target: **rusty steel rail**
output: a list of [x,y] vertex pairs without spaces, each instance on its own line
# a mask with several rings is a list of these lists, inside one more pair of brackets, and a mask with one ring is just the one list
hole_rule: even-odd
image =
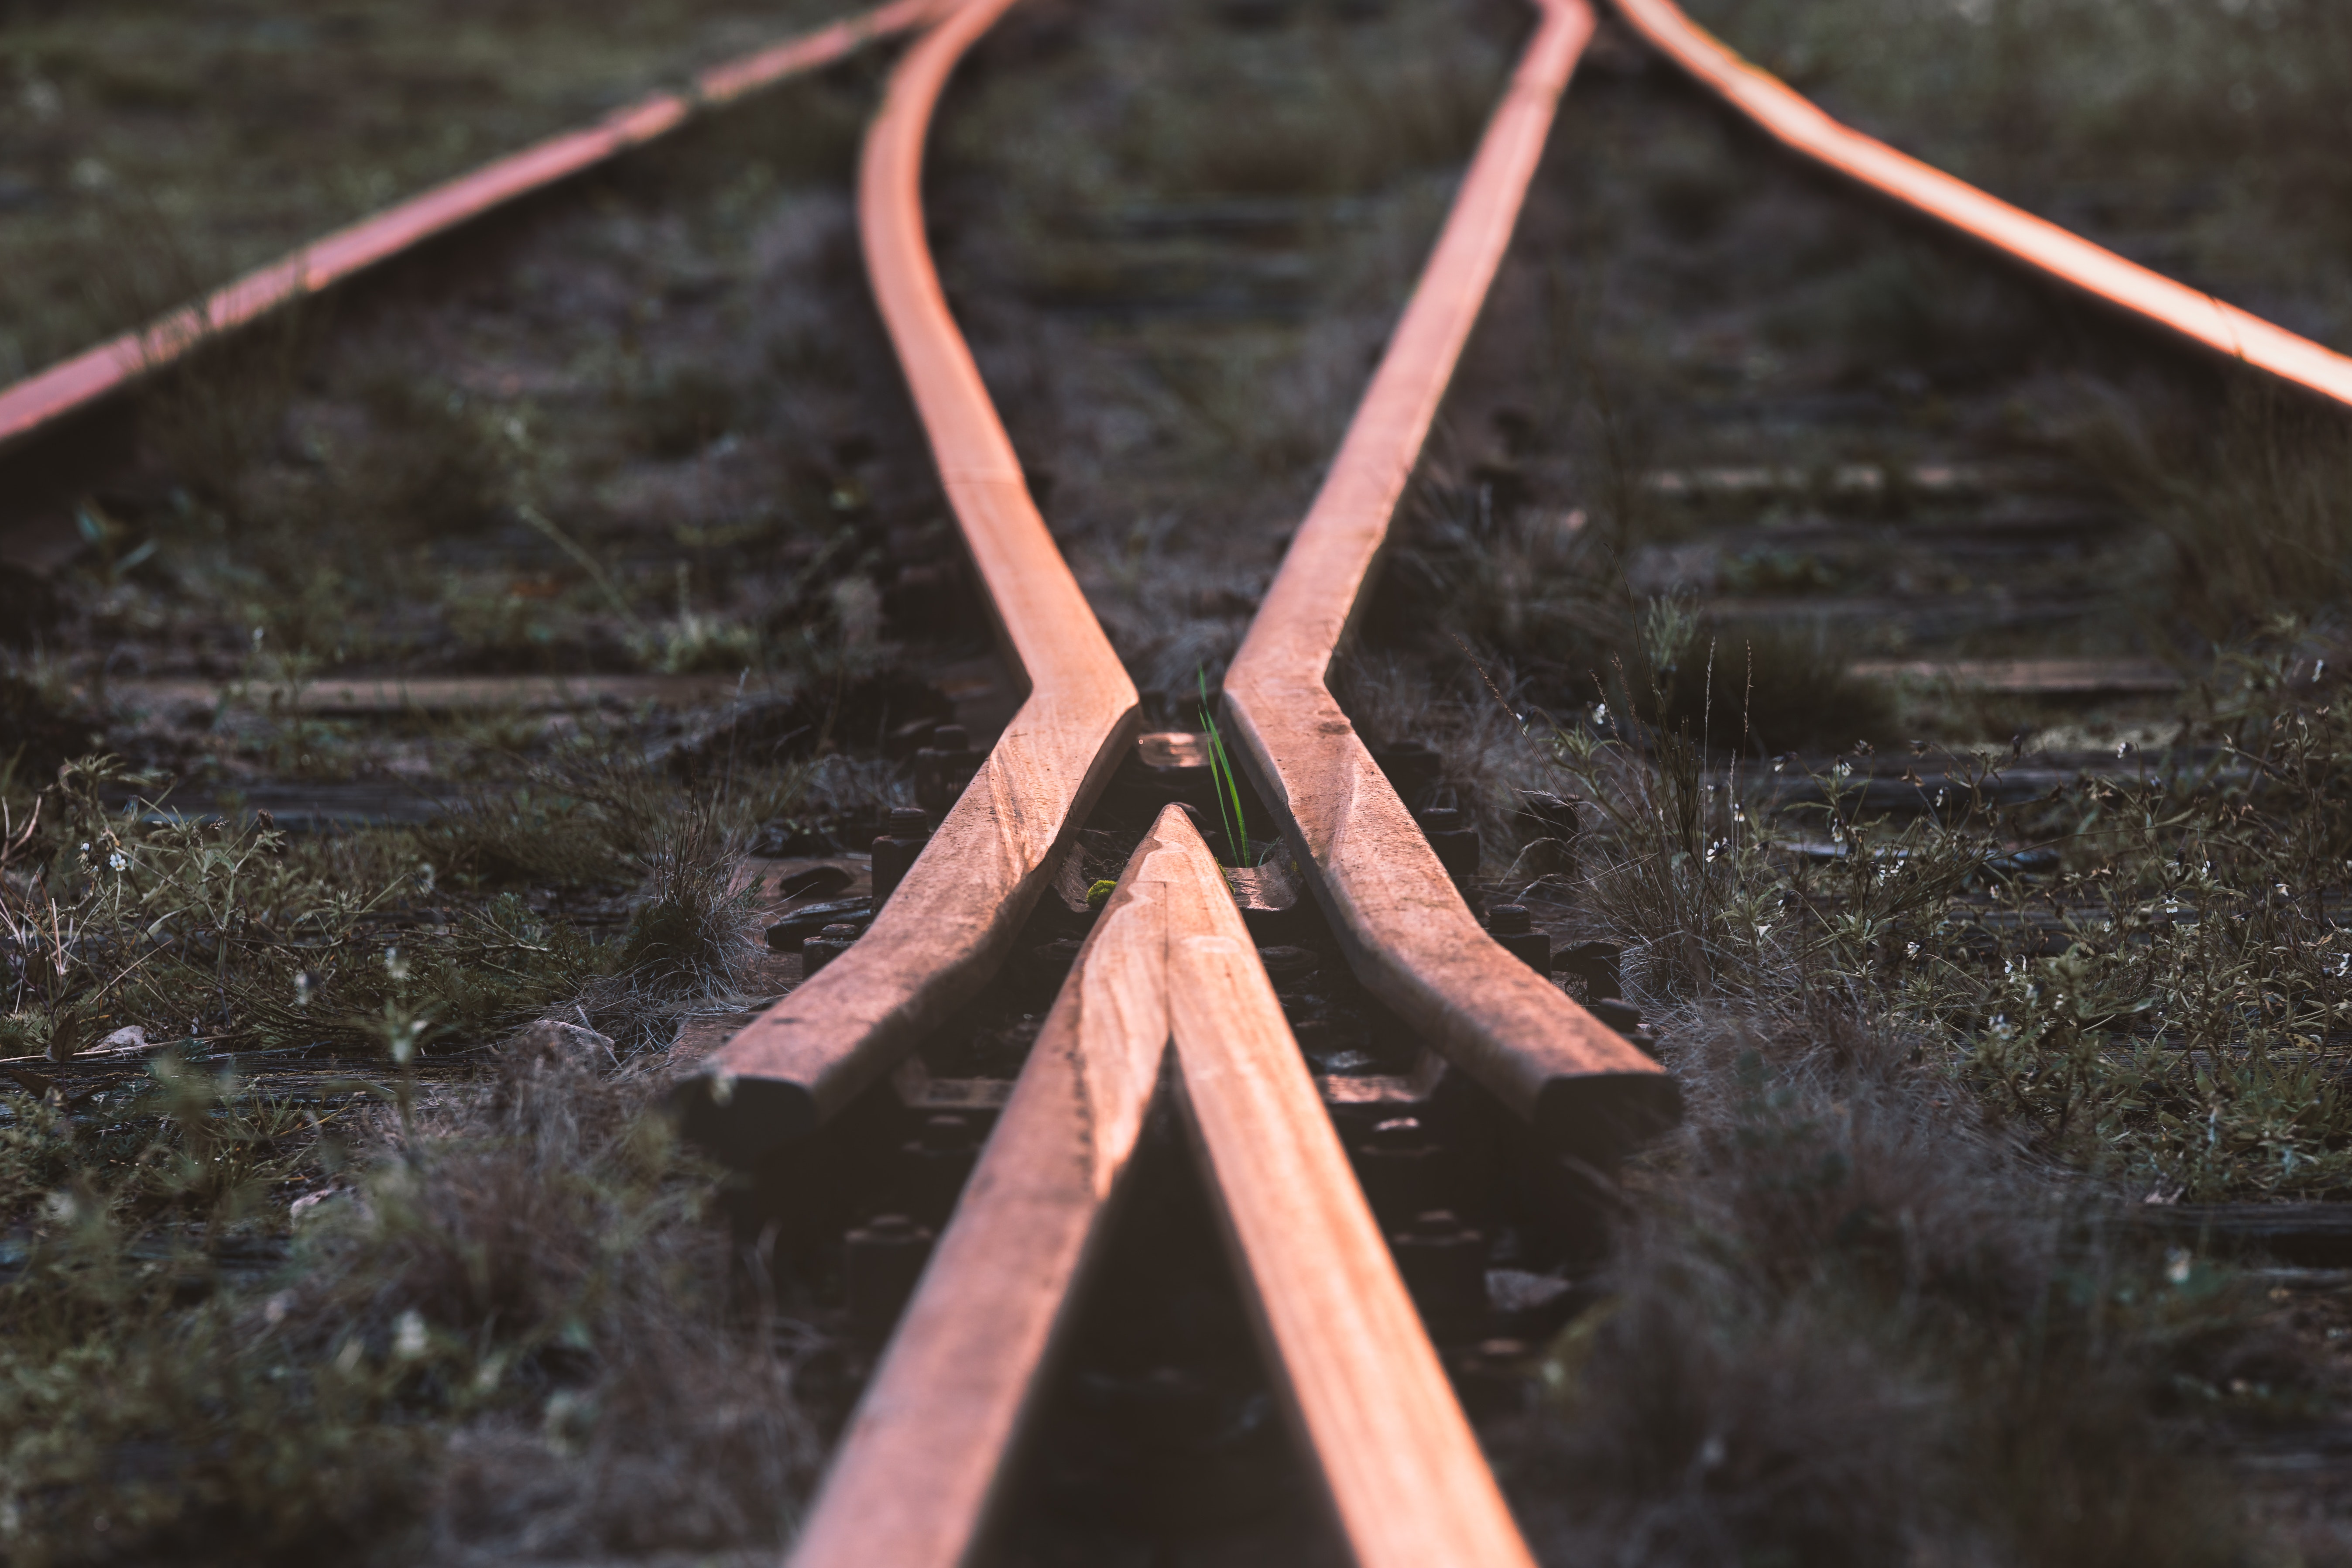
[[1224,678],[1224,699],[1242,756],[1262,797],[1283,816],[1286,834],[1358,976],[1374,994],[1541,1131],[1605,1163],[1608,1150],[1673,1120],[1678,1091],[1655,1063],[1504,950],[1478,924],[1425,838],[1327,687],[1327,673],[1363,602],[1396,507],[1506,247],[1570,74],[1595,22],[1586,0],[1536,0],[1541,19],[1462,184],[1436,247],[1330,469]]
[[[1171,1083],[1278,1386],[1353,1560],[1370,1568],[1440,1563],[1523,1568],[1531,1562],[1351,1171],[1223,872],[1181,807],[1167,809],[1135,854],[1084,943],[835,1457],[792,1560],[802,1568],[940,1568],[971,1560],[1005,1495],[1010,1469],[1162,1083]],[[923,232],[919,184],[924,136],[950,73],[1013,0],[966,0],[907,52],[868,137],[860,185],[861,232],[875,292],[1011,660],[1031,684],[1024,705],[865,935],[718,1051],[681,1092],[689,1134],[740,1163],[808,1130],[889,1068],[1000,963],[1063,844],[1130,742],[1138,699],[1029,497],[1014,454],[943,298]],[[1592,16],[1584,0],[1538,0],[1540,25],[1494,120],[1325,494],[1253,632],[1257,684],[1227,682],[1228,700],[1360,971],[1508,1105],[1594,1164],[1675,1111],[1664,1073],[1482,932],[1321,682],[1498,259]]]
[[2352,359],[2148,269],[1841,123],[1767,71],[1747,61],[1696,24],[1671,0],[1613,0],[1619,13],[1640,36],[1783,145],[2051,277],[2226,358],[2235,360],[2339,403],[2352,404]]
[[1169,806],[1134,854],[1062,989],[886,1356],[851,1420],[791,1562],[798,1568],[950,1568],[972,1557],[1005,1488],[1003,1457],[1014,1451],[1140,1135],[1171,1046],[1177,1097],[1293,1425],[1318,1469],[1352,1558],[1365,1568],[1526,1568],[1532,1563],[1365,1203],[1218,865],[1181,807]]
[[1013,0],[966,0],[912,47],[897,69],[865,147],[859,197],[861,235],[876,298],[934,452],[944,489],[985,586],[1006,659],[1030,688],[1023,705],[874,923],[850,950],[735,1037],[682,1091],[688,1131],[726,1157],[742,1162],[813,1128],[902,1058],[949,1010],[983,985],[1003,958],[1047,879],[1049,858],[1099,796],[1135,727],[1139,696],[1049,534],[967,345],[949,311],[924,232],[919,186],[924,140],[940,94],[959,59]]
[[590,127],[551,137],[328,235],[153,321],[0,390],[0,447],[26,437],[126,389],[205,344],[509,204],[676,131],[699,114],[845,58],[867,42],[904,33],[929,19],[948,0],[896,0],[700,72],[686,92],[658,92],[613,111]]

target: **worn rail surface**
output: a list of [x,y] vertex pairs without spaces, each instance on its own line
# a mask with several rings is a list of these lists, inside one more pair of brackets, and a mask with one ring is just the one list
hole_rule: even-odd
[[1172,1043],[1177,1096],[1303,1448],[1313,1457],[1355,1561],[1368,1565],[1531,1563],[1349,1168],[1217,863],[1181,807],[1170,806],[1133,857],[1061,992],[912,1302],[845,1436],[793,1560],[803,1568],[947,1565],[967,1561],[1003,1491],[1004,1466],[1040,1394],[1045,1366],[1134,1153]]
[[610,112],[593,126],[555,135],[397,204],[222,286],[204,298],[0,391],[0,447],[29,437],[125,390],[216,339],[499,209],[673,132],[698,115],[845,58],[866,43],[906,32],[935,16],[949,0],[893,0],[888,4],[705,69],[684,92],[657,92]]
[[1675,1089],[1654,1062],[1495,943],[1465,905],[1436,855],[1329,691],[1325,677],[1367,592],[1391,520],[1505,248],[1573,66],[1594,24],[1582,0],[1541,0],[1540,23],[1485,135],[1438,244],[1329,470],[1225,677],[1225,700],[1259,793],[1282,814],[1286,836],[1363,983],[1525,1118],[1606,1163],[1605,1150],[1672,1120]]
[[989,596],[1006,660],[1030,688],[1025,700],[893,898],[849,953],[786,997],[720,1051],[689,1106],[689,1131],[731,1158],[747,1158],[817,1125],[910,1050],[926,1029],[987,981],[1044,887],[1050,855],[1082,821],[1133,732],[1139,697],[1052,540],[964,340],[951,321],[924,235],[919,187],[923,142],[936,101],[958,59],[1013,0],[972,0],[950,13],[902,61],[868,140],[861,173],[860,227],[877,300],[932,446],[945,490]]

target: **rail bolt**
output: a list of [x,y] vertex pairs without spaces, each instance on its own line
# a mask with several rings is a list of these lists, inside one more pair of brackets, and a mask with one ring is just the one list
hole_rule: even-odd
[[1377,1215],[1407,1215],[1433,1212],[1444,1202],[1443,1183],[1444,1151],[1419,1121],[1409,1116],[1383,1121],[1373,1127],[1355,1151],[1355,1168],[1367,1202]]
[[1530,911],[1523,905],[1501,904],[1489,910],[1489,931],[1499,945],[1545,976],[1551,971],[1550,935],[1533,930]]
[[1419,808],[1436,788],[1441,779],[1442,759],[1439,753],[1423,741],[1403,741],[1372,752],[1374,763],[1379,765],[1408,808]]
[[920,1221],[942,1223],[954,1209],[957,1199],[977,1160],[980,1144],[972,1123],[962,1115],[945,1113],[926,1117],[916,1140],[903,1145],[904,1184],[909,1212]]
[[1620,998],[1595,999],[1588,1007],[1596,1018],[1654,1058],[1658,1055],[1654,1037],[1645,1028],[1640,1009]]
[[812,976],[835,958],[846,952],[860,934],[861,927],[854,923],[837,922],[824,926],[815,936],[806,939],[802,944],[804,979]]
[[919,808],[898,807],[888,811],[883,834],[872,842],[873,905],[877,910],[887,900],[926,846],[930,831],[929,815]]
[[1321,956],[1311,949],[1289,944],[1261,946],[1257,951],[1261,963],[1276,989],[1314,979],[1321,966]]
[[1475,1330],[1486,1312],[1486,1243],[1483,1233],[1466,1227],[1452,1211],[1425,1210],[1405,1229],[1390,1236],[1391,1246],[1401,1274],[1433,1337],[1458,1338]]
[[802,952],[805,944],[837,925],[846,925],[854,934],[872,914],[871,900],[862,896],[804,906],[788,913],[768,929],[766,938],[769,948],[779,952]]
[[1477,830],[1465,820],[1461,812],[1452,807],[1432,807],[1416,812],[1416,819],[1448,875],[1458,882],[1475,876],[1479,866],[1481,848]]
[[1583,981],[1589,1005],[1622,996],[1621,963],[1622,948],[1612,942],[1587,942],[1560,951],[1552,959],[1552,968]]
[[864,1342],[878,1343],[887,1338],[911,1296],[933,1246],[934,1233],[902,1215],[877,1215],[846,1236],[844,1266],[845,1290],[853,1331]]
[[1045,992],[1056,992],[1067,978],[1083,946],[1079,938],[1065,936],[1029,949],[1024,961],[1027,977],[1033,985]]
[[943,724],[932,731],[931,744],[917,751],[915,757],[915,788],[919,804],[929,813],[945,813],[969,784],[982,759],[971,751],[966,731],[961,725]]

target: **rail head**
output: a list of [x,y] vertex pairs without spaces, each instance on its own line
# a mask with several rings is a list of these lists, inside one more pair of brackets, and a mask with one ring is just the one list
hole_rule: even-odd
[[814,1127],[893,1066],[953,1007],[977,991],[1001,962],[1044,886],[1055,850],[1081,822],[1110,776],[1138,722],[1139,697],[1026,489],[1017,457],[945,300],[925,233],[919,190],[924,142],[938,100],[959,60],[1013,0],[971,0],[950,11],[900,59],[866,141],[860,171],[859,219],[869,278],[954,513],[1001,631],[1006,660],[1029,688],[1023,705],[869,931],[844,955],[735,1037],[679,1092],[687,1131],[722,1157],[744,1163]]
[[1108,1226],[1172,1047],[1179,1106],[1301,1448],[1312,1459],[1352,1559],[1363,1568],[1416,1568],[1437,1562],[1479,1568],[1528,1568],[1532,1563],[1362,1195],[1218,865],[1181,807],[1168,807],[1136,849],[1056,999],[995,1131],[841,1444],[792,1560],[797,1568],[943,1568],[971,1560],[1005,1490],[1006,1471]]
[[1585,0],[1538,0],[1539,26],[1487,128],[1433,254],[1333,463],[1224,679],[1224,700],[1242,755],[1261,795],[1282,817],[1289,844],[1360,977],[1372,992],[1543,1132],[1603,1167],[1629,1143],[1672,1123],[1680,1095],[1662,1068],[1506,952],[1479,925],[1327,686],[1328,672],[1362,603],[1394,513],[1507,246],[1572,68],[1595,24]]
[[1052,1348],[1063,1334],[1157,1089],[1170,1026],[1161,971],[1171,914],[1159,865],[1166,851],[1156,834],[1139,847],[1082,948],[879,1365],[844,1433],[790,1561],[799,1568],[930,1568],[966,1562],[1003,1500],[1008,1466],[1035,1408]]

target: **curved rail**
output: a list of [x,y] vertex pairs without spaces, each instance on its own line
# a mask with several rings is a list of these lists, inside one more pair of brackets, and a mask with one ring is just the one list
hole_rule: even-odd
[[798,1568],[945,1568],[967,1561],[984,1531],[1087,1264],[1134,1152],[1172,1043],[1181,1110],[1303,1449],[1317,1463],[1353,1560],[1365,1568],[1532,1568],[1527,1552],[1357,1184],[1218,865],[1181,807],[1169,806],[1135,852],[1063,987],[883,1363],[851,1420],[791,1562]]
[[2060,280],[2203,347],[2341,403],[2352,404],[2352,359],[2135,263],[1840,123],[1775,77],[1745,60],[1694,23],[1670,0],[1613,0],[1620,14],[1640,35],[1696,79],[1790,148]]
[[676,130],[698,114],[842,58],[866,43],[908,30],[931,17],[944,0],[897,0],[701,72],[688,93],[660,92],[613,111],[593,126],[549,138],[342,228],[216,289],[203,300],[0,390],[0,447],[34,434],[130,386],[207,342],[531,193],[537,192]]
[[994,971],[1045,884],[1050,855],[1097,797],[1135,724],[1139,697],[1047,531],[969,350],[948,309],[924,233],[919,185],[924,139],[939,96],[960,58],[1013,0],[971,0],[948,14],[900,62],[866,145],[859,195],[861,234],[876,297],[933,449],[947,496],[986,588],[1007,659],[1031,687],[1024,704],[875,922],[853,947],[734,1037],[683,1090],[688,1132],[728,1158],[742,1162],[815,1126],[889,1067]]
[[1367,590],[1393,514],[1505,249],[1572,68],[1595,24],[1586,0],[1537,0],[1542,21],[1486,131],[1437,245],[1327,477],[1224,678],[1224,701],[1257,790],[1285,818],[1286,833],[1358,975],[1374,994],[1545,1133],[1603,1164],[1609,1149],[1673,1119],[1678,1093],[1656,1064],[1495,942],[1478,925],[1433,850],[1329,691],[1325,677]]

